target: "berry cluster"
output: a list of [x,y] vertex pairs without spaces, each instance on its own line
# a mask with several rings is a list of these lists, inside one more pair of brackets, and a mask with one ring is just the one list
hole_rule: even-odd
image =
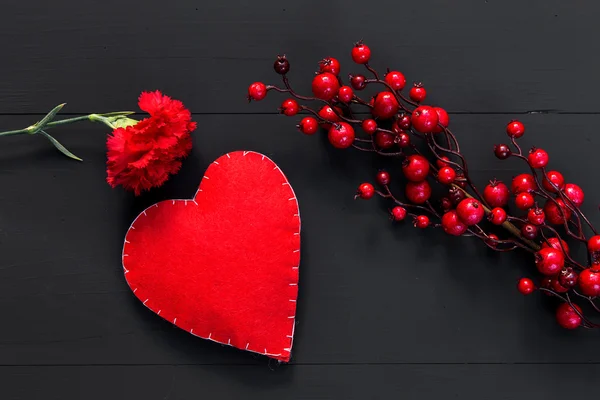
[[[527,295],[537,290],[562,300],[555,317],[563,328],[600,327],[585,316],[582,310],[572,299],[576,296],[600,313],[595,301],[600,295],[600,236],[580,208],[584,200],[584,192],[577,184],[567,183],[560,171],[548,170],[549,157],[545,149],[533,148],[524,154],[517,141],[525,134],[525,126],[519,121],[510,121],[505,129],[510,143],[495,145],[494,155],[502,161],[511,158],[523,160],[529,171],[513,178],[510,186],[493,179],[481,192],[471,180],[466,162],[455,136],[449,129],[449,114],[442,108],[423,104],[427,96],[426,88],[420,83],[413,84],[405,97],[406,78],[400,71],[389,71],[382,77],[369,65],[372,50],[360,41],[350,50],[353,61],[364,66],[369,77],[362,74],[349,75],[349,85],[344,84],[339,61],[331,56],[322,60],[312,82],[313,96],[302,96],[293,90],[287,77],[291,65],[285,56],[278,56],[273,68],[283,78],[283,88],[255,81],[248,89],[248,100],[263,100],[269,91],[286,93],[292,96],[281,104],[280,113],[293,117],[301,112],[308,114],[299,121],[298,129],[310,136],[324,129],[332,146],[340,149],[353,148],[401,160],[401,172],[405,180],[403,201],[390,190],[391,174],[380,170],[375,177],[377,188],[371,183],[361,183],[355,198],[369,199],[377,195],[394,202],[390,214],[393,221],[402,221],[410,217],[415,228],[441,227],[447,234],[455,236],[474,236],[490,248],[499,251],[522,249],[530,252],[540,277],[537,284],[530,278],[522,278],[517,286],[520,293]],[[584,266],[571,256],[566,238],[586,244],[588,257]],[[371,84],[384,88],[367,101],[356,94]],[[433,203],[431,183],[437,183],[444,186],[445,195]],[[363,119],[356,117],[354,107],[366,107],[371,113]],[[315,109],[298,102],[319,102],[320,108]],[[507,232],[499,236],[493,226],[501,226]],[[517,209],[512,214],[507,207],[512,202]],[[584,230],[591,231],[594,235],[587,238]],[[363,137],[358,137],[357,132],[363,132]]]

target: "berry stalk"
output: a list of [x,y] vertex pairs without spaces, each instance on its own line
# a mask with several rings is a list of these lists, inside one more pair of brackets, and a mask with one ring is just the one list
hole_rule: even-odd
[[[514,177],[508,185],[493,178],[482,190],[470,178],[467,161],[461,152],[458,139],[449,128],[450,117],[442,107],[426,105],[427,91],[422,83],[415,83],[405,96],[406,78],[399,70],[389,70],[382,76],[370,65],[371,49],[360,41],[352,47],[351,56],[354,62],[364,67],[369,78],[362,74],[349,74],[349,85],[345,85],[341,77],[341,63],[331,56],[320,61],[318,70],[312,80],[312,96],[300,95],[292,87],[288,78],[290,63],[286,56],[278,56],[273,67],[282,78],[283,87],[256,82],[248,88],[248,101],[262,101],[270,91],[289,94],[278,110],[290,118],[302,112],[306,114],[296,127],[305,134],[314,135],[321,129],[326,131],[331,146],[340,149],[352,149],[398,159],[401,174],[393,177],[388,171],[379,171],[375,177],[377,188],[370,182],[360,184],[355,197],[367,200],[377,195],[391,202],[390,218],[396,223],[411,218],[417,229],[441,228],[450,236],[473,236],[492,249],[501,252],[523,249],[533,254],[533,264],[538,273],[537,284],[529,277],[522,277],[517,284],[518,292],[527,295],[537,291],[560,300],[556,313],[556,321],[566,329],[599,327],[572,298],[583,300],[589,310],[600,313],[600,307],[596,303],[600,293],[600,235],[580,208],[584,200],[584,192],[577,184],[567,183],[560,171],[548,170],[549,154],[541,148],[533,148],[525,154],[517,141],[526,133],[524,123],[514,120],[509,122],[506,129],[510,144],[497,144],[492,151],[501,160],[515,159],[526,163],[528,171]],[[587,261],[577,261],[570,253],[568,238],[587,247]],[[359,92],[372,84],[383,89],[370,99],[359,96]],[[403,182],[404,194],[393,194],[389,185],[394,180]],[[432,185],[443,185],[445,194],[439,198],[432,198]],[[367,109],[368,115],[355,113],[357,108]]]

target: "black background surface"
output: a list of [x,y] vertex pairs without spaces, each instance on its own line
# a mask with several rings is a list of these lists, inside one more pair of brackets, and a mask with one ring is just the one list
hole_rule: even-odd
[[[123,1],[64,0],[57,2],[3,0],[0,10],[0,126],[2,130],[28,127],[56,104],[67,101],[66,115],[134,109],[139,91],[159,88],[190,107],[198,124],[192,153],[180,173],[161,188],[138,198],[105,185],[105,127],[83,123],[55,129],[56,137],[86,162],[79,163],[66,159],[41,137],[3,137],[0,149],[0,367],[0,399],[125,399],[252,398],[335,399],[448,398],[498,399],[588,396],[597,391],[600,357],[598,331],[562,331],[553,320],[554,304],[541,296],[521,297],[514,287],[519,277],[533,271],[532,258],[525,253],[495,254],[470,238],[450,238],[439,232],[388,223],[384,203],[352,201],[357,183],[371,179],[382,160],[354,151],[334,151],[317,137],[306,137],[295,130],[296,119],[277,115],[281,95],[248,105],[245,99],[247,85],[255,80],[278,81],[271,67],[275,54],[286,53],[292,62],[291,80],[306,94],[317,60],[329,55],[341,59],[343,74],[361,70],[350,62],[349,51],[353,41],[363,38],[373,50],[373,66],[399,68],[411,81],[424,81],[431,102],[446,106],[476,181],[481,184],[493,177],[508,180],[522,169],[521,163],[496,161],[491,152],[492,144],[505,140],[504,127],[508,119],[519,118],[527,125],[524,148],[535,144],[549,151],[552,165],[586,190],[585,212],[599,223],[597,173],[600,72],[598,3],[593,1],[441,0],[360,2],[328,1]],[[233,149],[261,151],[278,163],[295,189],[303,216],[301,278],[293,363],[281,366],[267,359],[194,338],[152,314],[132,296],[122,276],[120,256],[124,232],[138,212],[159,199],[192,197],[206,167],[217,157]]]

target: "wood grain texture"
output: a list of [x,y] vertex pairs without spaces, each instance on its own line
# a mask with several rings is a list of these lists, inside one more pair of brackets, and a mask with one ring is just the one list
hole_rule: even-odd
[[247,85],[255,80],[277,81],[271,66],[277,53],[287,53],[292,61],[292,80],[300,91],[310,93],[310,79],[320,59],[327,56],[338,57],[343,63],[343,75],[361,70],[348,60],[351,44],[362,38],[372,47],[374,66],[383,70],[387,67],[402,69],[410,82],[423,81],[429,90],[429,100],[459,112],[525,112],[535,110],[566,112],[600,112],[595,96],[600,90],[600,81],[593,79],[600,67],[600,55],[596,50],[598,2],[583,0],[488,1],[470,0],[456,4],[447,0],[424,0],[416,2],[383,1],[358,5],[338,0],[325,2],[317,1],[285,2],[270,0],[255,2],[228,0],[215,2],[177,1],[166,4],[163,0],[129,1],[72,0],[48,3],[37,0],[5,0],[0,15],[0,44],[5,62],[0,63],[0,113],[45,112],[56,104],[67,101],[71,112],[101,112],[107,109],[130,109],[139,91],[157,88],[183,100],[197,113],[242,113],[275,112],[279,102],[268,101],[248,106],[244,99]]
[[[195,136],[193,155],[185,163],[182,171],[164,187],[139,198],[108,187],[104,181],[104,127],[81,124],[54,130],[56,137],[86,161],[79,163],[66,159],[40,137],[6,137],[0,150],[0,175],[5,185],[0,198],[2,213],[0,245],[0,313],[9,322],[0,331],[0,365],[221,364],[268,364],[266,359],[199,340],[154,316],[129,292],[121,272],[120,253],[123,236],[132,219],[144,208],[162,199],[192,197],[207,165],[225,152],[240,149],[261,151],[279,164],[295,189],[303,217],[303,251],[295,348],[293,364],[344,363],[441,363],[600,362],[597,331],[568,332],[557,327],[553,316],[554,302],[538,296],[524,298],[514,289],[518,278],[535,270],[528,254],[495,254],[472,239],[451,239],[437,231],[418,232],[408,224],[392,225],[386,217],[386,204],[351,200],[358,182],[372,179],[382,160],[356,151],[337,151],[324,144],[322,138],[304,136],[295,130],[293,118],[270,115],[195,115],[201,128]],[[564,172],[568,180],[584,174],[600,143],[591,131],[600,121],[600,116],[533,115],[523,118],[529,129],[524,145],[537,144],[546,147],[552,156],[552,165]],[[471,162],[474,176],[481,184],[494,177],[509,179],[523,168],[516,162],[502,162],[490,156],[492,144],[505,137],[501,127],[510,116],[471,115],[453,117],[452,123]],[[598,222],[594,199],[600,199],[600,188],[581,178],[587,197],[586,211]],[[548,132],[572,132],[578,139],[563,150],[564,144],[551,139]],[[28,126],[31,117],[0,117],[0,127]]]
[[[48,400],[80,399],[97,400],[159,399],[180,400],[198,397],[209,397],[214,400],[243,398],[272,399],[310,399],[385,400],[393,398],[427,399],[431,398],[488,399],[516,399],[520,398],[549,399],[589,396],[589,383],[595,380],[600,369],[597,365],[508,365],[338,365],[280,366],[273,369],[248,366],[174,366],[42,367],[0,368],[3,378],[3,393],[10,393],[6,400],[26,400],[42,398]],[[560,381],[566,384],[551,384]]]
[[[341,59],[343,75],[361,70],[349,61],[351,43],[363,38],[373,50],[373,66],[404,71],[409,82],[424,81],[429,102],[447,107],[476,182],[483,184],[492,177],[508,180],[523,169],[516,161],[500,162],[491,155],[492,144],[505,141],[504,125],[516,116],[528,125],[523,147],[541,146],[550,152],[552,166],[583,186],[586,193],[585,211],[597,224],[600,190],[590,169],[597,157],[600,108],[598,103],[600,56],[596,49],[598,1],[441,0],[360,2],[196,1],[4,0],[0,12],[0,94],[0,129],[25,128],[58,103],[69,102],[64,111],[76,114],[137,109],[136,98],[142,90],[158,89],[185,102],[199,124],[193,152],[180,173],[163,187],[138,198],[107,186],[104,171],[106,129],[84,123],[51,131],[67,148],[85,159],[82,164],[66,159],[41,137],[0,138],[0,313],[4,322],[0,331],[0,391],[2,399],[187,399],[201,396],[212,399],[389,399],[393,398],[540,399],[590,396],[596,390],[600,361],[597,331],[563,331],[555,325],[553,300],[539,296],[521,297],[514,288],[518,278],[535,271],[529,254],[495,254],[470,238],[452,239],[435,230],[420,232],[406,224],[390,224],[385,202],[352,201],[358,183],[371,180],[380,167],[399,174],[397,163],[362,153],[332,150],[323,137],[306,137],[295,130],[296,119],[274,115],[284,97],[269,95],[265,101],[248,104],[245,99],[247,84],[257,80],[278,84],[272,65],[275,54],[286,53],[292,62],[291,81],[300,92],[308,93],[317,61],[328,55]],[[163,199],[191,197],[210,161],[233,150],[259,150],[278,163],[294,187],[303,216],[301,277],[294,351],[291,365],[278,365],[263,358],[195,338],[153,315],[131,294],[123,278],[120,257],[123,235],[134,217],[147,206]]]

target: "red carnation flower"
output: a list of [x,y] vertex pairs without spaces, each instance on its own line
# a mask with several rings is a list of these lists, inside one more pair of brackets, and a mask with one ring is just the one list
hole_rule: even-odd
[[182,163],[182,159],[188,155],[192,147],[192,140],[190,134],[196,127],[196,123],[191,121],[191,113],[180,101],[174,100],[158,91],[153,92],[144,92],[140,95],[138,104],[141,109],[149,113],[150,117],[139,121],[131,120],[132,125],[116,128],[108,138],[107,143],[108,152],[107,171],[107,181],[113,188],[120,185],[138,195],[143,191],[155,187],[159,187],[167,181],[170,175],[178,172]]

